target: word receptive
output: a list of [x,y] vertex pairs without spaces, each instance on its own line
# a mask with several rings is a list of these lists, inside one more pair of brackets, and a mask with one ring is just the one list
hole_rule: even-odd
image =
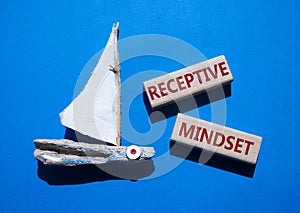
[[156,109],[167,105],[175,103],[200,94],[205,93],[216,88],[220,88],[225,86],[229,84],[234,80],[227,62],[225,56],[222,55],[217,57],[182,69],[144,82],[144,88],[149,102],[152,109]]
[[171,138],[171,142],[198,148],[202,150],[208,151],[222,156],[227,157],[250,164],[256,164],[262,140],[261,137],[250,134],[233,129],[209,122],[181,114],[178,114],[173,131]]

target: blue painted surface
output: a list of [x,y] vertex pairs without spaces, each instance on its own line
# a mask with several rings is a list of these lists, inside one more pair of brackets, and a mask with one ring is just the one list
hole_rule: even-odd
[[62,163],[70,163],[79,164],[77,165],[82,164],[86,164],[90,162],[89,160],[75,160],[63,158],[61,160]]
[[[217,211],[252,212],[260,211],[269,212],[299,212],[299,127],[299,67],[300,8],[299,1],[220,1],[146,1],[138,3],[131,1],[33,1],[2,0],[0,8],[1,18],[0,49],[0,60],[2,77],[0,86],[1,134],[1,154],[0,211],[26,212],[107,212],[162,212],[167,210],[171,212],[213,212]],[[64,128],[60,125],[58,114],[71,100],[76,82],[81,70],[90,58],[104,46],[112,25],[116,21],[120,21],[120,39],[133,35],[152,33],[169,35],[183,40],[198,48],[206,57],[211,58],[222,54],[226,55],[234,77],[232,96],[226,100],[227,112],[227,126],[262,136],[263,142],[254,178],[250,179],[210,167],[198,165],[192,162],[185,161],[172,171],[158,178],[135,182],[115,180],[68,186],[51,186],[37,177],[37,161],[33,158],[34,138],[63,138]],[[159,57],[144,56],[128,60],[121,65],[123,82],[136,74],[146,70],[159,70],[168,72],[181,68],[181,64],[174,61]],[[133,127],[139,132],[146,133],[152,130],[140,95],[134,99],[129,113]],[[175,119],[171,117],[166,123],[164,134],[153,144],[159,156],[168,151],[168,142]],[[200,108],[200,117],[211,121],[211,105]],[[125,140],[125,145],[130,143]]]

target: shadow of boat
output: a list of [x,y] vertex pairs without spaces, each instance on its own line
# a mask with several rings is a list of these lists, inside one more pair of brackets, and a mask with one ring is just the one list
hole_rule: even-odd
[[135,181],[151,175],[154,170],[154,165],[152,160],[144,160],[142,161],[137,161],[117,163],[109,163],[101,165],[86,165],[72,166],[68,167],[66,166],[46,165],[39,161],[38,162],[37,174],[40,179],[46,181],[50,185],[70,185],[83,184],[95,182],[102,182],[112,180],[130,180]]

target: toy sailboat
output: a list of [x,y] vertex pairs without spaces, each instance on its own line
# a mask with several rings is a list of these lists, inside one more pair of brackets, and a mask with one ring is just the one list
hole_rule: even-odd
[[68,128],[73,130],[77,133],[96,140],[98,144],[85,143],[86,141],[77,142],[66,139],[57,140],[39,139],[34,140],[36,148],[34,157],[45,164],[56,165],[73,166],[85,164],[101,164],[110,162],[140,160],[145,160],[150,159],[154,156],[155,152],[152,147],[140,147],[133,145],[127,147],[121,146],[121,129],[120,76],[120,72],[118,50],[118,30],[119,22],[112,27],[112,31],[104,50],[95,68],[83,90],[59,115],[62,124]]

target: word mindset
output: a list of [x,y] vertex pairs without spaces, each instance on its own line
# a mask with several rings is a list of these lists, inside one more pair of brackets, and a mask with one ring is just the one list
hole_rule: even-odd
[[144,82],[144,88],[152,108],[154,108],[171,103],[175,101],[179,100],[195,95],[205,92],[210,89],[215,88],[219,86],[223,86],[232,82],[233,78],[231,73],[227,61],[224,55],[202,62],[157,78]]
[[262,139],[261,137],[253,135],[209,122],[181,114],[178,114],[177,118],[172,135],[171,140],[176,142],[181,143],[195,147],[201,148],[201,149],[217,153],[227,157],[229,157],[249,163],[256,164],[259,151]]

